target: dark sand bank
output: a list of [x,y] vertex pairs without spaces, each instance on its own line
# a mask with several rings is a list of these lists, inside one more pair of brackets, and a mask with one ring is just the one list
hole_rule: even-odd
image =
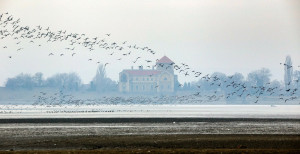
[[12,152],[17,153],[222,153],[300,153],[300,123],[299,119],[263,119],[221,118],[129,118],[125,119],[119,118],[90,118],[86,119],[2,119],[0,126],[0,153],[8,153]]
[[134,153],[148,153],[148,151],[155,153],[160,152],[170,153],[175,152],[181,153],[183,152],[188,153],[209,152],[216,153],[223,152],[234,153],[238,152],[249,153],[300,153],[300,135],[244,135],[241,134],[237,135],[205,134],[191,135],[176,134],[178,135],[124,135],[102,136],[76,136],[44,137],[31,137],[2,139],[0,146],[2,152],[14,151],[15,152],[42,152],[46,153],[51,151],[56,153],[73,152],[82,152],[87,153],[91,152],[108,153],[117,153],[121,152]]

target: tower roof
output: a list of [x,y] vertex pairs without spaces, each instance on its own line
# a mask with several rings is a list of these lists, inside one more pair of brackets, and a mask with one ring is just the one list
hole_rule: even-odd
[[165,56],[163,57],[159,60],[155,63],[175,63],[171,60],[166,56]]

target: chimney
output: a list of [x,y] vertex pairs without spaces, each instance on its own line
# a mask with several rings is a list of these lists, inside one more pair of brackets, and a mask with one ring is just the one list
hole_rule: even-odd
[[143,70],[143,66],[141,66],[143,65],[139,66],[139,70]]
[[132,71],[133,70],[133,66],[131,66]]
[[154,70],[154,66],[152,66],[152,70]]

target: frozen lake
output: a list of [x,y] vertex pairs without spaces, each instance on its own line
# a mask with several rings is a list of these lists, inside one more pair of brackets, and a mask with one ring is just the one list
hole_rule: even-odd
[[58,105],[54,106],[38,105],[0,105],[0,119],[11,119],[34,118],[281,118],[300,119],[300,105],[278,105],[274,106],[268,105],[82,105],[78,106],[72,105]]

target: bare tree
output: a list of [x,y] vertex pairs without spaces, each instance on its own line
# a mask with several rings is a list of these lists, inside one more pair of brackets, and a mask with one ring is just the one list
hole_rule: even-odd
[[43,74],[40,72],[36,73],[32,78],[32,79],[36,87],[41,87],[43,84]]
[[47,87],[60,88],[67,90],[78,90],[80,85],[81,85],[81,80],[79,76],[75,73],[60,73],[62,74],[57,74],[51,77],[49,77],[46,81],[46,83]]
[[295,72],[294,70],[294,76],[295,86],[296,88],[300,88],[300,71],[296,70]]
[[91,86],[92,90],[95,90],[99,92],[104,92],[111,91],[115,89],[116,89],[116,83],[106,76],[106,72],[105,67],[101,64],[100,64],[97,69],[96,74],[96,75],[93,80]]
[[292,61],[290,56],[288,56],[287,55],[286,60],[284,64],[284,78],[285,88],[287,89],[291,88],[292,85],[293,75]]
[[8,78],[6,83],[5,87],[12,89],[19,88],[32,89],[34,87],[34,83],[31,76],[28,74],[24,74],[22,73],[13,78]]
[[266,83],[270,82],[270,79],[271,75],[270,70],[266,68],[262,68],[262,69],[254,71],[249,73],[247,78],[249,83],[251,84],[249,85],[259,86],[257,87],[262,87],[266,85]]

